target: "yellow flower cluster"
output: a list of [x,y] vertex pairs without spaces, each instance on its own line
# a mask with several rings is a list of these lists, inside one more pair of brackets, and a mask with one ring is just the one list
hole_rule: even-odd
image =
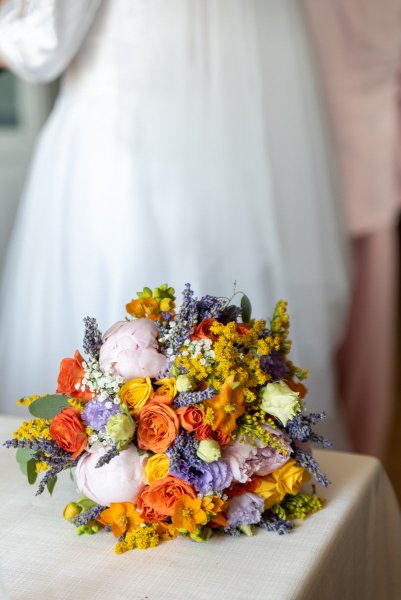
[[135,548],[143,550],[157,546],[162,541],[168,541],[176,537],[177,533],[173,526],[166,523],[155,522],[155,523],[140,526],[126,533],[122,541],[117,542],[114,549],[116,554],[121,554]]
[[270,336],[260,341],[259,336],[265,328],[265,323],[262,319],[253,323],[246,334],[243,330],[238,331],[238,326],[235,322],[231,322],[226,325],[216,322],[211,326],[211,332],[219,336],[214,345],[215,359],[215,367],[213,385],[218,391],[232,373],[235,373],[236,381],[244,386],[244,395],[248,402],[253,398],[251,388],[262,385],[268,381],[269,377],[261,368],[259,356],[268,354],[274,347],[274,341]]
[[81,400],[77,398],[69,398],[68,401],[69,404],[73,407],[80,411],[82,411],[86,403]]
[[49,427],[49,421],[41,418],[36,418],[28,421],[24,421],[17,431],[12,436],[18,440],[25,439],[32,440],[36,439],[43,438],[50,440],[52,439],[50,434]]
[[183,367],[188,376],[193,378],[198,385],[200,382],[207,381],[211,378],[212,368],[209,364],[203,364],[204,360],[204,356],[200,353],[195,356],[185,356],[181,354],[177,357],[176,362],[177,367]]
[[50,467],[46,462],[40,461],[38,462],[36,462],[35,465],[36,473],[39,473],[48,470]]
[[241,423],[239,429],[239,438],[241,442],[256,444],[257,440],[261,442],[264,445],[268,445],[284,455],[289,454],[285,444],[275,435],[267,431],[263,427],[264,423],[276,430],[277,426],[271,417],[268,416],[267,413],[262,410],[254,410],[254,411],[246,413],[241,420]]
[[291,342],[288,338],[288,335],[290,323],[289,317],[287,313],[287,302],[281,299],[277,304],[275,308],[270,327],[276,345],[275,349],[279,350],[285,354],[289,354],[291,347]]
[[29,396],[21,398],[22,399],[17,400],[17,404],[20,406],[27,406],[31,405],[34,401],[40,398],[40,396],[38,395],[31,395],[33,396]]

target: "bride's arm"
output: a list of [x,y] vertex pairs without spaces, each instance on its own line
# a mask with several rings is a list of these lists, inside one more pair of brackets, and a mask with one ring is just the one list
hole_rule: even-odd
[[102,0],[0,0],[0,67],[7,68],[28,81],[39,82],[49,81],[59,76],[71,61],[82,43]]

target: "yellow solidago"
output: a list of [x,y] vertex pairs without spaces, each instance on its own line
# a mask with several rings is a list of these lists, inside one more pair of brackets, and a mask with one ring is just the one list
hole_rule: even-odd
[[35,395],[30,396],[24,397],[16,401],[19,406],[29,406],[36,400],[44,396]]
[[35,465],[36,473],[39,473],[47,470],[51,467],[45,462],[41,461],[40,462],[36,462]]
[[208,380],[210,376],[212,371],[211,366],[206,364],[201,364],[204,362],[204,358],[202,354],[200,354],[194,357],[181,355],[176,359],[176,363],[177,367],[183,367],[188,375],[194,379],[196,383],[199,383]]
[[240,442],[250,443],[255,446],[257,441],[262,442],[263,446],[268,445],[284,455],[288,455],[288,450],[285,444],[275,434],[268,431],[262,425],[268,425],[275,430],[277,426],[273,420],[261,409],[246,413],[242,418],[238,429]]
[[19,440],[24,439],[32,440],[36,439],[43,438],[50,440],[52,439],[50,434],[49,427],[49,421],[41,418],[38,418],[27,421],[24,421],[19,428],[14,434],[13,437]]
[[69,404],[73,407],[80,411],[82,411],[86,403],[81,400],[77,398],[69,398],[68,401]]

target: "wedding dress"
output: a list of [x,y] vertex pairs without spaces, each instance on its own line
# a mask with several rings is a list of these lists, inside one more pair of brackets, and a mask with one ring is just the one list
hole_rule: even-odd
[[102,330],[124,316],[124,306],[144,285],[151,287],[167,282],[179,291],[188,280],[197,294],[231,295],[234,281],[252,300],[255,316],[268,319],[278,298],[287,298],[292,319],[293,358],[311,371],[308,409],[325,408],[329,416],[326,426],[337,440],[339,420],[334,401],[331,355],[341,329],[347,286],[340,222],[331,185],[328,158],[304,28],[296,1],[279,0],[34,0],[22,12],[13,0],[5,3],[0,21],[0,51],[16,74],[33,81],[47,81],[64,72],[58,101],[39,139],[14,232],[3,279],[0,318],[3,410],[11,411],[15,397],[54,390],[59,360],[81,346],[83,316],[96,316]]

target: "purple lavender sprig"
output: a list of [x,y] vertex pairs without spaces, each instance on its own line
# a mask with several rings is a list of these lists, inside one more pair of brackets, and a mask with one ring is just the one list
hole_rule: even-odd
[[96,520],[102,511],[108,507],[100,505],[96,504],[96,505],[80,513],[70,521],[75,525],[73,526],[77,527],[84,526],[91,522],[92,520]]
[[198,404],[214,396],[214,392],[212,388],[208,386],[204,391],[190,392],[182,392],[178,393],[174,399],[174,406],[178,408]]
[[[197,301],[197,316],[199,322],[207,318],[214,318],[219,319],[225,309],[227,304],[227,300],[223,298],[219,298],[215,296],[209,295],[204,295],[201,299]],[[235,318],[230,320],[236,320]]]
[[75,467],[78,462],[78,458],[74,460],[71,458],[71,454],[65,451],[57,445],[54,441],[50,441],[43,438],[29,440],[24,438],[20,440],[14,439],[6,441],[3,445],[8,448],[23,448],[31,450],[32,458],[37,462],[45,461],[50,467],[40,482],[37,490],[36,495],[40,495],[52,478],[65,469]]
[[175,355],[181,348],[185,340],[189,338],[198,319],[197,301],[189,283],[187,283],[182,293],[183,297],[183,302],[175,320],[174,327],[170,330],[169,335],[168,347],[170,355]]
[[104,455],[100,457],[95,466],[95,468],[99,468],[107,464],[115,457],[120,453],[117,449],[116,445],[113,445]]
[[318,463],[312,454],[298,447],[294,448],[294,458],[298,464],[309,472],[315,479],[319,483],[324,487],[328,487],[330,482],[325,474],[321,471]]
[[99,331],[96,319],[88,316],[84,318],[85,330],[84,338],[83,343],[83,348],[86,354],[91,356],[98,360],[100,348],[102,344],[102,336],[100,331]]
[[312,428],[316,423],[326,418],[325,412],[315,413],[303,414],[301,413],[297,415],[287,423],[286,430],[292,439],[302,442],[311,442],[323,448],[332,448],[333,444],[323,436],[314,432]]
[[266,510],[262,515],[261,519],[257,525],[262,528],[268,531],[273,531],[281,535],[289,534],[294,527],[294,523],[288,520],[283,519],[269,510]]

